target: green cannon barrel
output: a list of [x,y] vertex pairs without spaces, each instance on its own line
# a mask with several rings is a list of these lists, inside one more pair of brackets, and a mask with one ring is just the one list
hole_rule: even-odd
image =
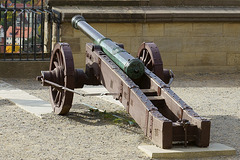
[[139,78],[143,75],[144,71],[144,64],[139,59],[135,58],[122,48],[117,45],[110,39],[105,37],[88,24],[85,20],[82,15],[77,15],[73,17],[71,22],[73,27],[80,30],[84,33],[91,39],[92,39],[94,43],[101,46],[103,50],[108,56],[110,58],[127,74],[130,78],[135,79]]

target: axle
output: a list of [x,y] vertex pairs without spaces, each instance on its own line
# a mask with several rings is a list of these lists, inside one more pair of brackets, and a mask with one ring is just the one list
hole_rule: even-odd
[[72,18],[72,24],[74,28],[83,31],[88,37],[94,41],[94,43],[101,46],[103,51],[110,57],[110,59],[114,61],[129,77],[133,79],[137,79],[141,77],[143,75],[144,71],[144,64],[140,60],[135,58],[132,56],[126,51],[111,40],[110,39],[105,37],[88,24],[85,20],[81,15],[77,15]]
[[74,90],[66,87],[62,85],[60,85],[51,81],[44,79],[43,76],[37,76],[36,80],[41,81],[39,82],[45,83],[45,86],[48,86],[46,85],[54,87],[58,90],[63,91],[61,90],[66,90],[66,91],[74,93],[84,97],[89,96],[97,96],[112,95],[120,95],[117,93],[91,93],[89,94],[85,93],[81,93]]

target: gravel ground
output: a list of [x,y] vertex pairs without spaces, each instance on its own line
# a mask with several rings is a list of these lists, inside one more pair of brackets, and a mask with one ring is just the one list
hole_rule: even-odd
[[[130,119],[122,107],[99,99],[95,97],[82,97],[75,95],[72,108],[67,116],[60,116],[52,114],[43,115],[42,119],[24,111],[6,99],[0,99],[0,159],[22,159],[26,160],[31,159],[78,159],[127,159],[138,160],[150,159],[143,153],[136,148],[141,143],[152,144],[149,140],[145,138],[140,128],[135,125],[129,125],[124,121],[122,122],[112,118],[109,113],[117,114]],[[177,74],[175,80],[171,88],[198,113],[202,116],[211,119],[211,142],[221,143],[234,148],[238,151],[236,156],[206,158],[211,160],[226,159],[236,160],[240,158],[240,73],[229,74],[229,73],[211,73],[206,74]],[[33,79],[1,79],[29,93],[45,100],[49,102],[48,90]],[[83,103],[93,106],[106,111],[106,113],[92,112]]]

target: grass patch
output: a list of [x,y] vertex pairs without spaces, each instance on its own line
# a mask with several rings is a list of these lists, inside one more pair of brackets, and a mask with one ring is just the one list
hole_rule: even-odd
[[109,122],[120,125],[124,125],[137,126],[137,124],[134,119],[131,118],[129,114],[128,114],[124,111],[108,112],[106,110],[104,111],[100,111],[97,109],[92,109],[92,108],[88,110],[92,113],[98,114],[96,115],[100,116],[103,119],[108,121]]

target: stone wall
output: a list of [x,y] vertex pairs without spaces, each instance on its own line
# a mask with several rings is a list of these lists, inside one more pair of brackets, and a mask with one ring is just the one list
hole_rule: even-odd
[[[111,23],[91,23],[92,26],[105,36],[110,38],[114,41],[124,44],[126,50],[134,56],[137,56],[138,48],[142,42],[152,42],[156,43],[160,51],[165,67],[172,68],[177,71],[182,71],[190,68],[197,71],[202,71],[206,70],[213,71],[220,71],[235,70],[239,69],[240,63],[240,23],[225,23],[221,22],[217,23],[192,23],[188,22],[189,23]],[[85,43],[92,43],[92,41],[84,35],[81,31],[73,29],[70,23],[65,23],[61,25],[61,41],[69,43],[73,52],[75,63],[75,67],[82,68],[85,66]]]
[[[205,3],[192,6],[194,0],[186,0],[182,1],[181,6],[177,6],[176,0],[169,1],[139,0],[126,1],[122,0],[125,3],[141,3],[143,6],[133,6],[129,7],[123,6],[113,6],[115,7],[104,6],[98,7],[85,4],[77,6],[56,6],[52,8],[61,14],[60,41],[69,43],[72,49],[76,68],[85,68],[85,44],[93,42],[80,31],[73,29],[70,23],[71,17],[77,14],[83,15],[87,22],[106,37],[111,38],[114,42],[123,43],[126,50],[134,56],[137,56],[138,48],[142,42],[152,42],[156,43],[161,53],[163,61],[165,67],[176,71],[193,72],[191,71],[202,72],[212,72],[217,71],[232,72],[240,70],[240,12],[238,7],[240,3],[239,1],[228,1],[224,0],[218,1],[208,1],[210,5],[216,6],[207,6]],[[90,3],[93,1],[72,0],[75,4],[82,3]],[[149,4],[156,4],[156,6],[149,7]],[[54,4],[55,0],[50,0],[51,4]],[[106,2],[96,0],[95,3]],[[145,1],[148,2],[148,6],[144,6]],[[166,5],[160,4],[160,2]],[[235,7],[231,6],[235,4]]]
[[0,61],[0,77],[3,78],[28,78],[35,79],[36,77],[41,75],[41,71],[47,71],[49,68],[49,62],[45,61]]

